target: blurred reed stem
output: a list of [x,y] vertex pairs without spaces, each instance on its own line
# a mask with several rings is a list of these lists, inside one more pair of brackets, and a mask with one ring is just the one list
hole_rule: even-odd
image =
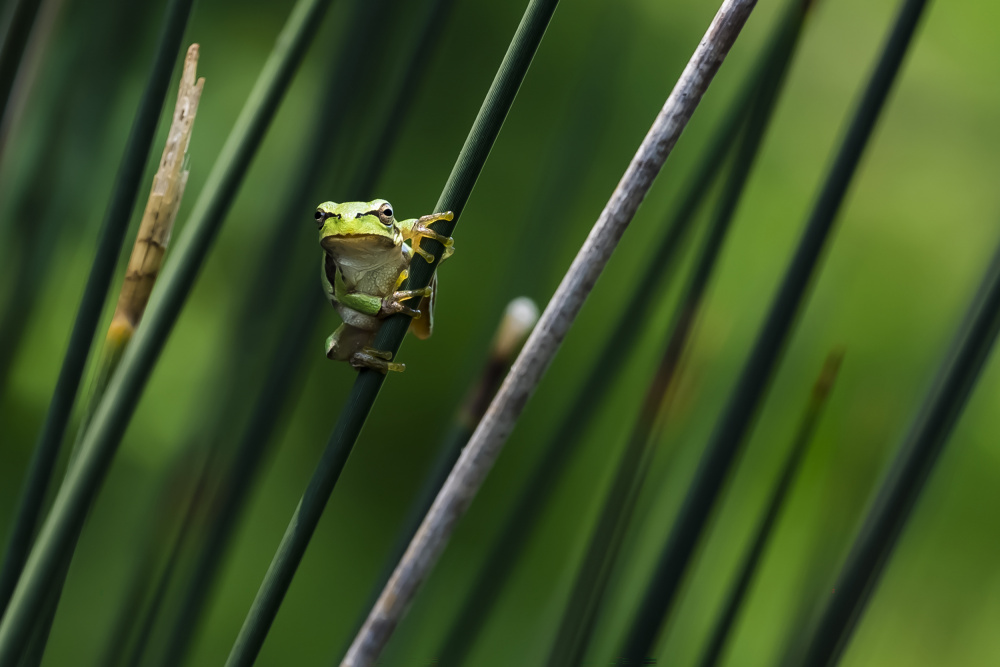
[[794,0],[779,27],[779,38],[767,54],[766,75],[757,92],[729,174],[725,182],[705,240],[676,310],[660,363],[646,391],[641,410],[622,455],[575,581],[547,664],[557,667],[570,667],[581,664],[586,654],[611,575],[615,569],[619,553],[655,449],[655,439],[652,434],[667,393],[673,385],[684,352],[703,304],[705,292],[717,266],[721,250],[773,113],[805,19],[802,1]]
[[13,87],[41,4],[41,0],[14,0],[9,20],[2,35],[0,35],[0,121],[6,116]]
[[[199,46],[192,44],[186,55],[172,121],[130,259],[117,305],[97,366],[97,371],[74,445],[70,453],[69,466],[75,461],[81,439],[109,380],[142,315],[159,271],[188,177],[188,172],[183,167],[203,85],[205,79],[195,80]],[[35,632],[33,658],[22,662],[21,667],[34,667],[39,664],[44,652],[44,643],[50,632],[68,572],[78,534],[64,556],[62,565],[49,584],[46,608]]]
[[825,605],[818,624],[812,632],[802,665],[808,667],[831,666],[837,663],[862,615],[911,513],[979,377],[995,342],[1000,325],[1000,247],[998,247],[926,397],[883,480]]
[[[298,0],[216,162],[160,278],[160,287],[150,301],[143,326],[138,329],[105,393],[81,445],[77,462],[71,466],[27,563],[0,627],[0,666],[4,667],[18,654],[26,632],[40,613],[46,587],[72,543],[102,482],[151,371],[195,279],[201,265],[298,64],[330,0]],[[189,0],[173,0],[172,8]]]
[[[459,457],[463,448],[494,397],[512,362],[538,319],[538,307],[529,297],[517,297],[509,303],[498,326],[485,362],[478,376],[467,390],[464,402],[457,413],[419,492],[410,507],[373,588],[351,635],[352,639],[361,628],[369,610],[375,603],[440,490]],[[340,654],[346,653],[346,645]]]
[[[245,395],[228,391],[228,387],[251,387],[265,370],[246,357],[246,349],[262,350],[272,343],[266,330],[271,318],[260,318],[261,310],[280,311],[279,297],[288,280],[279,280],[274,277],[295,274],[300,258],[295,248],[296,235],[287,232],[299,222],[301,209],[310,205],[310,198],[318,180],[328,172],[332,146],[339,146],[342,137],[345,105],[337,103],[360,74],[360,64],[365,52],[352,47],[349,41],[341,40],[342,47],[336,52],[312,128],[306,138],[306,158],[295,161],[302,166],[282,209],[288,213],[278,219],[261,245],[263,256],[253,264],[259,268],[253,275],[233,324],[232,334],[241,344],[232,348],[214,382],[223,402],[212,411],[209,426],[199,422],[188,438],[191,442],[207,441],[212,450],[212,485],[216,490],[207,503],[208,525],[180,533],[174,549],[178,557],[191,547],[196,553],[193,567],[177,585],[182,589],[181,600],[173,611],[166,644],[156,661],[171,666],[183,664],[206,604],[213,591],[214,575],[223,555],[222,545],[227,544],[236,526],[231,498],[252,485],[257,468],[265,453],[262,444],[252,464],[240,466],[239,459],[246,451],[227,451],[235,424],[239,422],[247,403]],[[113,646],[116,637],[127,636],[137,622],[155,626],[164,612],[165,598],[145,608],[142,619],[136,616],[115,629],[108,643]],[[352,0],[352,15],[345,23],[350,26],[378,15],[373,10],[382,3]],[[151,580],[135,577],[124,601],[143,596]],[[285,356],[253,355],[269,359],[292,375],[296,369],[295,359]],[[253,434],[257,443],[267,443],[267,431]],[[271,404],[263,409],[258,401],[254,415],[272,410]],[[278,418],[280,407],[274,407],[274,420]]]
[[699,665],[703,667],[714,667],[718,664],[733,626],[736,620],[785,501],[809,445],[813,440],[822,413],[837,377],[844,353],[842,349],[835,349],[828,354],[801,418],[800,424],[750,546],[744,555],[738,574],[730,588],[721,611],[717,617]]
[[537,509],[547,505],[556,485],[552,483],[578,443],[581,433],[622,367],[619,360],[622,349],[631,349],[658,301],[649,297],[652,289],[664,294],[677,264],[674,258],[688,235],[698,212],[744,124],[749,107],[769,70],[769,58],[780,42],[781,30],[776,29],[725,113],[690,177],[680,190],[682,198],[670,215],[658,245],[653,251],[615,325],[570,404],[547,443],[539,461],[529,475],[474,582],[469,588],[438,653],[446,661],[462,665],[542,513]]
[[538,225],[539,212],[550,209],[554,196],[565,202],[572,200],[583,187],[588,171],[593,165],[601,134],[605,131],[618,98],[612,86],[617,82],[622,64],[629,52],[630,37],[638,18],[631,3],[608,3],[586,42],[590,45],[578,70],[578,78],[554,129],[558,134],[546,149],[546,154],[534,182],[533,193],[521,214],[522,224],[516,235],[535,238],[536,242],[511,246],[508,262],[518,264],[518,270],[511,272],[505,290],[496,290],[491,307],[484,309],[491,317],[502,308],[507,300],[520,294],[539,300],[549,297],[551,247],[566,233],[576,218],[572,208],[563,209],[552,225]]
[[156,618],[155,610],[164,604],[173,575],[181,560],[179,552],[185,542],[183,537],[193,530],[211,483],[211,460],[213,452],[205,452],[201,442],[189,443],[175,461],[156,499],[154,509],[147,514],[155,518],[147,523],[145,537],[137,540],[144,548],[129,579],[124,603],[120,607],[105,646],[94,664],[103,667],[138,666],[141,662],[152,633]]
[[5,640],[3,630],[10,620],[11,613],[5,614],[24,566],[58,456],[60,447],[76,396],[91,344],[122,245],[169,84],[174,65],[191,7],[191,0],[170,0],[152,68],[132,126],[100,235],[96,256],[90,272],[45,422],[36,444],[15,513],[15,518],[0,571],[0,615],[4,615],[0,630],[0,665],[13,658],[6,641],[21,644],[22,640]]
[[7,141],[13,129],[19,127],[25,108],[37,81],[42,62],[48,54],[54,29],[63,7],[64,0],[43,0],[34,21],[35,25],[25,46],[15,79],[10,91],[6,107],[0,114],[0,164],[2,164]]
[[[164,667],[182,664],[211,590],[211,586],[245,506],[283,410],[294,400],[296,386],[294,382],[303,348],[308,349],[308,339],[325,302],[315,287],[315,274],[311,271],[294,280],[292,293],[300,296],[293,312],[281,334],[261,388],[253,404],[252,416],[241,437],[232,465],[221,485],[222,491],[214,501],[213,521],[205,532],[207,540],[199,550],[193,573],[185,585],[185,593],[162,663]],[[429,4],[422,25],[400,59],[406,66],[384,93],[386,113],[377,123],[376,136],[366,143],[371,147],[363,153],[363,161],[353,172],[345,191],[354,196],[369,196],[388,161],[411,106],[408,102],[423,78],[442,25],[446,22],[454,0],[435,0]],[[316,202],[312,199],[331,146],[335,144],[332,133],[327,142],[315,141],[312,156],[305,161],[294,204],[286,207],[292,217],[280,229],[285,230]],[[351,56],[358,51],[348,40],[338,62],[346,64],[333,79],[328,94],[331,107],[343,107],[335,103],[350,86],[345,78],[354,75],[358,67]],[[355,18],[359,25],[366,25],[368,13],[378,4],[362,1],[357,4],[358,13]],[[342,120],[327,118],[325,113],[318,123],[330,129]]]
[[419,588],[441,554],[459,518],[465,513],[496,459],[506,439],[549,364],[630,221],[756,4],[751,0],[725,0],[609,200],[465,449],[435,502],[342,663],[344,667],[365,667],[374,664]]
[[[134,5],[108,12],[109,0],[97,0],[78,16],[70,12],[67,19],[80,27],[58,41],[61,56],[53,66],[55,79],[32,122],[46,128],[40,149],[15,166],[24,185],[15,196],[9,219],[0,220],[0,261],[6,266],[10,279],[0,311],[0,399],[8,386],[11,368],[40,301],[39,296],[48,281],[59,279],[60,272],[51,268],[58,254],[53,251],[53,238],[59,238],[60,225],[66,222],[64,201],[91,202],[95,176],[90,161],[104,149],[106,130],[112,119],[107,114],[107,101],[113,98],[124,69],[119,53],[130,51],[140,40],[141,32],[135,28],[143,13]],[[84,227],[77,233],[87,233],[90,213],[74,219]],[[14,180],[11,170],[7,169],[2,174],[6,180]],[[64,104],[66,98],[74,99],[74,104]],[[59,198],[52,198],[51,192],[61,193]]]
[[[183,665],[212,592],[215,578],[258,471],[267,454],[267,446],[284,407],[295,398],[285,391],[298,370],[296,351],[301,351],[318,308],[319,296],[313,289],[308,303],[290,310],[280,308],[282,291],[301,292],[299,274],[313,276],[313,272],[300,270],[304,259],[295,247],[296,235],[287,232],[301,223],[301,212],[312,205],[318,181],[330,178],[331,153],[345,141],[346,106],[338,103],[362,75],[363,64],[369,54],[348,40],[340,40],[322,93],[313,126],[306,139],[306,156],[296,162],[301,165],[278,220],[261,246],[263,252],[234,322],[232,335],[242,343],[232,349],[214,381],[225,401],[212,412],[209,426],[200,423],[188,437],[193,441],[203,440],[207,431],[218,469],[213,471],[215,494],[209,499],[208,525],[180,537],[185,541],[194,541],[194,565],[179,583],[181,598],[168,624],[166,644],[157,661],[170,666]],[[248,404],[245,395],[228,391],[229,386],[250,387],[261,380],[266,388],[253,404],[252,423],[238,442],[229,442],[241,434],[234,430]],[[379,18],[383,2],[353,0],[345,26],[363,25]],[[283,346],[275,354],[253,355],[270,361],[266,368],[247,358],[246,349],[262,350],[269,346]],[[285,324],[279,331],[269,331],[270,318],[260,318],[261,309],[282,313],[277,319]],[[151,606],[148,611],[154,624],[163,612],[162,606]],[[291,276],[277,281],[274,276]],[[180,554],[188,545],[179,545]]]
[[[370,411],[385,376],[364,368],[359,375],[313,476],[290,522],[226,663],[227,667],[248,666],[254,662],[351,450]],[[439,233],[450,236],[490,151],[557,3],[557,0],[531,0],[519,27],[470,132],[434,211],[452,210],[455,219],[436,228]],[[429,264],[421,258],[411,261],[409,281],[402,289],[416,289],[427,285],[443,251],[442,244],[425,240],[422,247],[434,254],[435,264]],[[397,351],[409,324],[409,317],[390,317],[382,326],[374,344],[377,349]]]
[[[252,417],[242,434],[231,467],[221,485],[222,491],[213,502],[215,509],[211,525],[205,531],[206,541],[199,549],[192,575],[185,584],[185,593],[162,663],[164,667],[182,664],[211,590],[212,584],[244,509],[284,408],[295,400],[295,381],[303,348],[308,348],[308,341],[324,302],[315,286],[315,274],[309,272],[294,280],[292,293],[301,297],[280,336],[259,393],[253,404]],[[364,152],[365,160],[354,172],[345,191],[353,193],[370,193],[384,168],[410,106],[406,103],[419,83],[434,49],[427,47],[433,31],[439,29],[453,0],[437,0],[429,6],[424,26],[410,43],[406,56],[401,59],[407,66],[386,96],[388,113],[379,123],[378,134],[369,143],[373,148]],[[299,182],[304,185],[297,194],[295,204],[287,208],[296,220],[315,203],[312,198],[322,172],[320,167],[329,156],[329,146],[334,144],[331,134],[330,142],[316,142],[314,152],[305,164],[316,163],[314,169],[305,168]],[[356,66],[341,67],[328,92],[331,105],[350,87],[342,77],[354,75]],[[374,3],[359,2],[359,11],[370,9]],[[346,51],[338,62],[352,63]],[[348,51],[356,51],[350,42],[345,42]],[[327,125],[340,124],[339,118]]]
[[846,192],[910,43],[924,0],[908,0],[898,18],[875,71],[866,89],[836,158],[747,362],[709,441],[644,596],[621,653],[627,659],[649,655],[719,493],[749,429],[794,323]]

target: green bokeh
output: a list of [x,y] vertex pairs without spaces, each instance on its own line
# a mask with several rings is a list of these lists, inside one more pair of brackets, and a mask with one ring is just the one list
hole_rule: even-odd
[[[822,267],[754,430],[656,655],[662,665],[693,663],[779,466],[816,373],[831,346],[847,348],[842,373],[728,652],[730,665],[775,665],[810,600],[826,593],[873,489],[923,395],[997,240],[996,172],[1000,166],[1000,60],[992,50],[1000,5],[961,0],[933,3],[849,195]],[[401,352],[408,372],[388,379],[257,663],[261,665],[327,665],[335,663],[457,404],[480,363],[503,301],[515,295],[511,273],[531,272],[530,295],[544,303],[558,283],[717,7],[711,0],[629,0],[625,34],[605,40],[609,3],[567,1],[560,7],[455,234],[458,253],[443,267],[434,338],[422,343],[410,338]],[[632,533],[596,636],[595,654],[608,663],[700,454],[756,332],[895,9],[890,0],[818,2],[711,286]],[[220,387],[214,376],[233,350],[255,363],[269,352],[246,346],[228,327],[264,254],[260,241],[279,222],[337,41],[349,37],[364,49],[401,49],[418,20],[418,2],[364,31],[350,30],[343,0],[328,14],[245,182],[141,402],[77,550],[44,664],[96,664],[163,478],[178,453],[200,434],[226,392],[254,397],[254,387]],[[999,371],[990,363],[929,483],[844,658],[843,665],[976,665],[1000,662],[1000,516],[997,512]],[[607,331],[701,148],[767,35],[781,4],[761,2],[593,293],[482,491],[390,646],[385,665],[427,665],[510,503]],[[150,5],[127,53],[120,54],[105,129],[86,155],[71,141],[60,164],[48,166],[59,224],[50,246],[54,256],[0,407],[0,535],[6,532],[29,454],[52,390],[94,248],[96,233],[149,59],[163,2]],[[669,319],[669,299],[633,349],[622,349],[623,372],[556,486],[555,497],[472,657],[474,665],[542,665],[616,457],[629,430]],[[302,354],[306,373],[243,522],[193,652],[191,665],[222,664],[340,408],[355,373],[323,359],[323,339],[339,322],[330,308]],[[461,2],[440,35],[441,43],[378,190],[406,218],[430,212],[526,3]],[[289,10],[292,1],[239,3],[201,0],[186,38],[201,44],[200,74],[207,78],[190,151],[190,180],[178,224],[182,224]],[[20,128],[12,138],[0,172],[0,211],[6,228],[29,164],[52,124],[52,105],[75,103],[59,95],[67,44],[86,3],[68,0]],[[559,159],[550,155],[573,117],[591,113],[596,102],[579,91],[611,98],[610,115],[593,134],[578,137],[586,160],[579,179],[564,191],[536,192]],[[345,95],[355,136],[364,136],[387,81],[380,77]],[[583,69],[596,53],[621,60],[611,77]],[[303,249],[315,243],[310,209],[291,233]],[[355,159],[365,145],[331,146],[331,161]],[[420,412],[430,425],[415,433],[402,426]],[[281,319],[285,308],[259,312],[259,318]],[[540,244],[540,252],[519,252],[524,243]]]

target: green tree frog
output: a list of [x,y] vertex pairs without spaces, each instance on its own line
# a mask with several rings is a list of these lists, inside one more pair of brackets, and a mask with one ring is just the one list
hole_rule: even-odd
[[[371,345],[385,317],[401,312],[414,318],[409,328],[419,339],[427,338],[432,333],[436,275],[428,287],[418,290],[398,290],[407,278],[409,265],[414,252],[432,263],[434,256],[419,246],[422,238],[440,241],[445,247],[444,259],[453,253],[453,240],[434,231],[430,226],[433,222],[453,220],[452,212],[437,213],[397,222],[392,206],[385,200],[378,199],[370,202],[322,203],[317,207],[315,218],[319,231],[319,242],[324,251],[321,277],[327,297],[341,316],[343,324],[328,337],[326,344],[327,358],[346,361],[356,368],[368,367],[383,372],[404,370],[404,365],[392,362],[392,352],[376,350]],[[417,308],[406,305],[402,301],[420,297]]]

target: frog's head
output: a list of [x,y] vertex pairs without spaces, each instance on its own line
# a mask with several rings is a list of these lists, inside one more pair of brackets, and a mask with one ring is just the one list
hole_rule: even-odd
[[319,243],[324,249],[332,251],[336,246],[351,245],[357,243],[371,244],[400,245],[403,241],[401,232],[395,218],[392,206],[385,200],[378,199],[370,202],[349,202],[343,203],[325,202],[319,205],[315,213],[315,218],[319,231]]

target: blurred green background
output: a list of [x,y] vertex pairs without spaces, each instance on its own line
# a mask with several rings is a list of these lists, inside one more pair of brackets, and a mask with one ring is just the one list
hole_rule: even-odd
[[[997,172],[1000,167],[1000,59],[994,52],[1000,5],[960,0],[932,4],[846,202],[812,294],[655,657],[663,664],[690,664],[697,657],[736,563],[774,479],[816,374],[833,345],[847,349],[840,377],[729,650],[730,665],[776,665],[800,621],[828,589],[873,490],[921,399],[998,239]],[[389,377],[257,662],[261,665],[329,665],[338,660],[396,531],[482,358],[506,300],[524,292],[545,304],[718,7],[713,0],[598,2],[562,2],[455,233],[457,253],[441,270],[435,335],[425,343],[409,338],[401,353],[408,371]],[[555,497],[468,664],[543,665],[591,525],[661,346],[675,290],[634,282],[694,162],[758,52],[783,3],[762,0],[626,235],[482,490],[380,664],[428,665],[515,494],[633,288],[663,303],[637,346],[621,350],[622,372],[555,487]],[[344,25],[349,3],[340,0],[326,17],[239,194],[158,365],[79,543],[44,664],[96,664],[168,469],[184,447],[208,437],[202,427],[224,395],[245,394],[248,410],[256,387],[226,386],[215,379],[227,354],[261,365],[270,350],[248,346],[231,324],[254,272],[264,269],[268,231],[289,217],[283,207],[312,127],[335,49],[345,39],[391,58],[411,37],[422,3],[408,2],[361,36]],[[698,324],[610,601],[599,623],[594,651],[607,663],[629,618],[700,453],[761,321],[897,3],[886,0],[820,0],[805,33]],[[164,1],[137,8],[105,2],[95,22],[89,2],[66,0],[23,119],[0,164],[0,212],[6,230],[39,225],[54,262],[44,276],[0,403],[0,534],[6,534],[30,452],[48,404],[95,246],[97,231],[149,63]],[[1000,663],[1000,452],[997,441],[1000,370],[991,362],[930,481],[844,657],[843,665],[979,665]],[[354,379],[354,370],[323,358],[323,340],[340,320],[327,308],[302,355],[299,386],[223,571],[189,664],[222,664]],[[440,43],[377,190],[406,218],[430,212],[526,4],[460,1],[438,36]],[[185,40],[201,44],[199,71],[206,83],[190,149],[190,180],[178,223],[182,226],[293,2],[199,1]],[[350,111],[348,137],[329,151],[342,174],[359,158],[391,74],[374,69],[341,98]],[[315,274],[320,255],[309,207],[287,230],[304,260],[294,270]],[[277,329],[294,296],[257,313]],[[316,199],[356,199],[340,178]],[[47,196],[25,208],[24,195],[36,173]],[[2,298],[11,300],[12,262],[4,262]],[[41,147],[57,132],[56,159],[41,161]],[[112,68],[95,68],[101,49],[110,49]],[[148,173],[155,167],[166,126],[163,121]],[[567,128],[576,160],[566,165]]]

